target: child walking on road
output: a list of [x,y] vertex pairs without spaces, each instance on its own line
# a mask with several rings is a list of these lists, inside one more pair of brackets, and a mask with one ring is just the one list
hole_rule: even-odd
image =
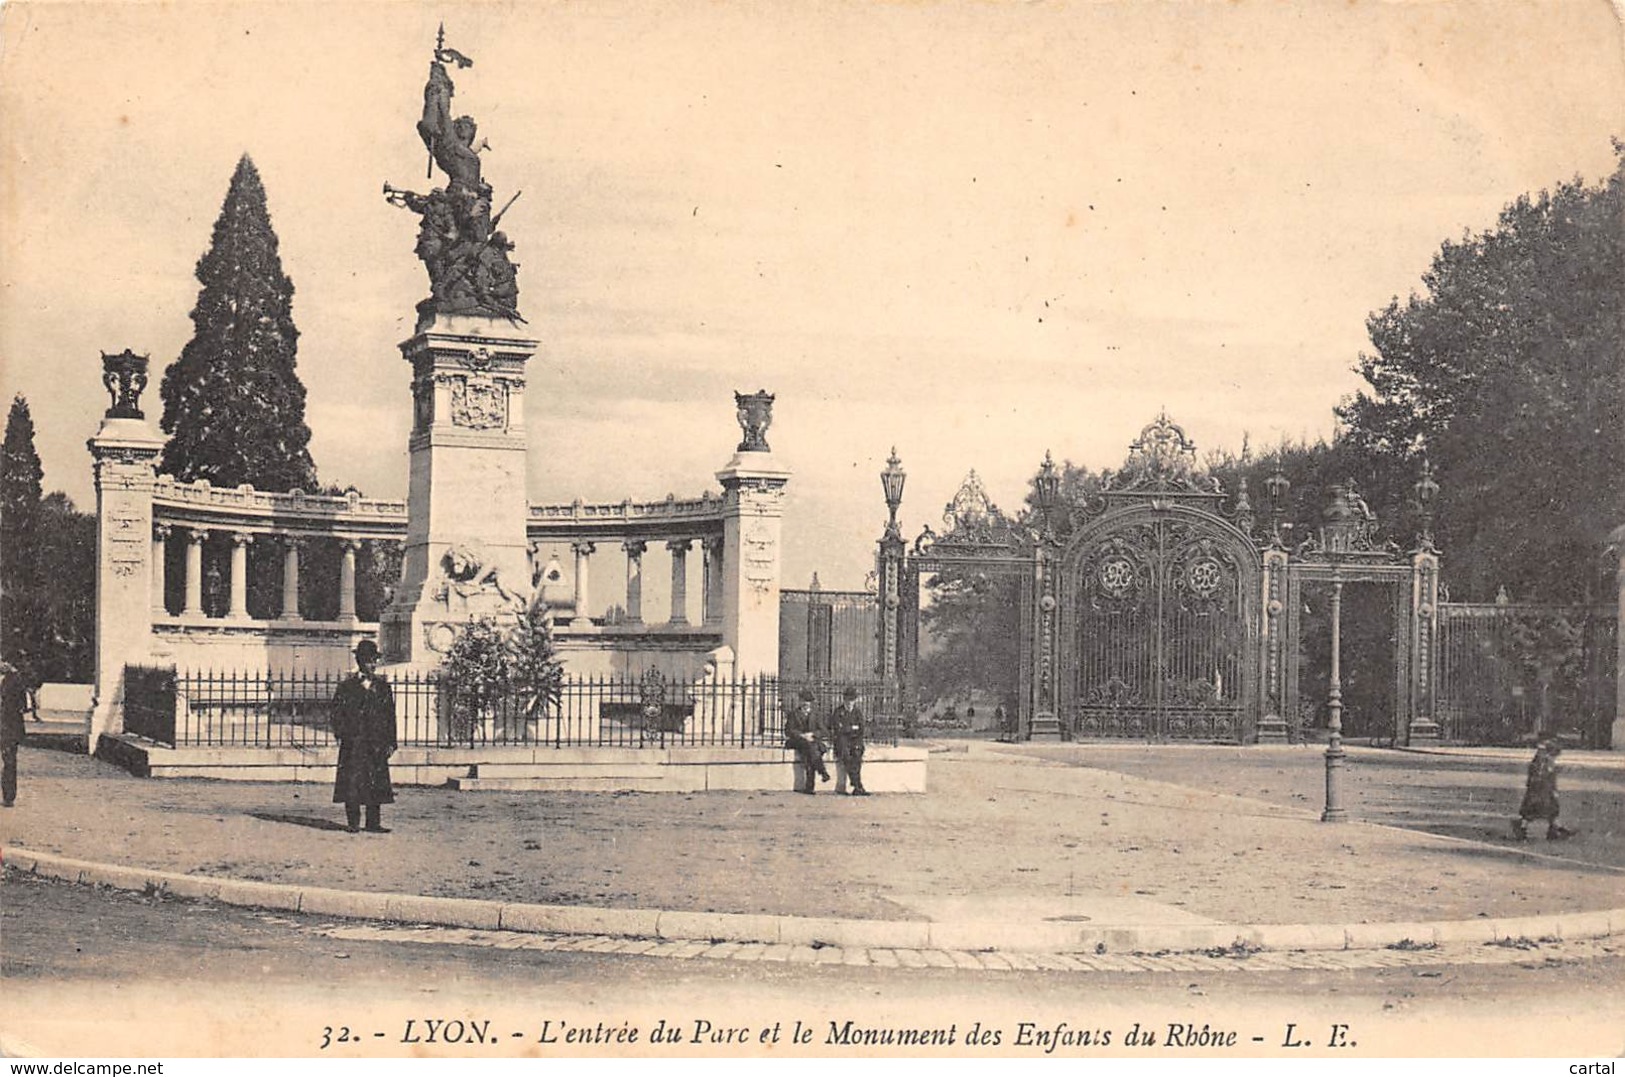
[[1548,823],[1547,837],[1550,841],[1570,838],[1574,832],[1558,824],[1559,807],[1557,795],[1557,759],[1562,747],[1552,738],[1542,738],[1537,744],[1536,752],[1528,768],[1525,793],[1517,816],[1512,821],[1513,834],[1519,840],[1527,840],[1529,820],[1545,819]]

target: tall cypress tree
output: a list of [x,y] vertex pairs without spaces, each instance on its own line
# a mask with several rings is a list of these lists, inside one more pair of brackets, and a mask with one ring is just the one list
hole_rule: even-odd
[[292,283],[283,271],[261,179],[246,153],[238,162],[209,246],[195,270],[202,287],[192,317],[196,332],[177,361],[166,370],[161,387],[163,404],[162,429],[171,436],[162,457],[160,470],[184,481],[205,479],[220,487],[247,483],[264,490],[315,489],[315,468],[308,450],[310,431],[305,422],[305,390],[296,373],[297,330],[291,316]]
[[42,465],[35,447],[35,429],[26,399],[20,394],[15,397],[8,415],[0,457],[0,652],[11,659],[25,649],[36,655],[41,630],[38,532],[42,498]]

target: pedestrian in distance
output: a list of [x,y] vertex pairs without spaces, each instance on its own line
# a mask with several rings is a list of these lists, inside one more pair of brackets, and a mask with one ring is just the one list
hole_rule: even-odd
[[816,793],[815,777],[826,782],[831,779],[823,759],[824,748],[821,738],[822,731],[813,712],[815,694],[808,688],[799,693],[797,701],[785,719],[785,746],[795,752],[802,769],[802,778],[796,787],[795,792],[811,795]]
[[1548,825],[1546,837],[1550,840],[1561,840],[1573,836],[1574,832],[1559,825],[1558,818],[1560,811],[1557,792],[1558,763],[1561,747],[1555,738],[1543,737],[1538,741],[1536,752],[1528,767],[1525,792],[1517,816],[1512,821],[1513,835],[1520,841],[1527,840],[1529,820],[1545,819]]
[[381,822],[381,805],[394,801],[388,760],[397,747],[395,702],[389,684],[377,671],[380,651],[371,640],[363,640],[354,648],[358,672],[345,678],[339,685],[332,704],[331,728],[340,746],[333,801],[345,805],[348,832],[359,832],[363,807],[366,814],[366,831],[374,833],[387,833]]
[[858,701],[858,690],[850,685],[844,691],[842,701],[835,709],[831,717],[836,758],[845,771],[851,787],[848,794],[855,796],[870,796],[862,783],[862,767],[865,748],[865,719]]
[[19,655],[17,664],[0,659],[0,799],[5,807],[12,807],[16,801],[18,773],[17,768],[19,747],[26,736],[24,715],[28,705],[28,696],[33,687],[26,660]]

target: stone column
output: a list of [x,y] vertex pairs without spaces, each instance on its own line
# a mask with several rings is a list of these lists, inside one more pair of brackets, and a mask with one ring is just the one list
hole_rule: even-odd
[[185,601],[183,615],[190,616],[204,616],[203,599],[203,546],[207,534],[205,530],[193,526],[188,533],[188,545],[186,553]]
[[232,544],[230,574],[230,602],[227,616],[232,619],[244,620],[248,618],[247,602],[248,548],[253,543],[253,535],[247,532],[237,531],[231,534]]
[[346,538],[341,540],[340,586],[338,618],[342,621],[353,622],[357,620],[356,607],[356,558],[361,544],[359,540]]
[[167,540],[171,532],[171,525],[155,523],[153,527],[151,555],[152,591],[152,616],[157,617],[167,616],[166,597],[166,586]]
[[299,608],[300,568],[300,551],[304,540],[295,536],[289,536],[284,539],[283,589],[281,619],[289,621],[297,621],[302,620]]
[[702,621],[705,626],[719,625],[722,618],[722,605],[721,592],[723,539],[720,535],[702,539],[703,570],[702,589]]
[[666,546],[671,556],[671,611],[669,623],[674,626],[687,626],[689,622],[687,614],[687,553],[691,545],[691,540],[687,539],[667,541]]
[[591,623],[589,606],[590,600],[589,572],[590,558],[596,549],[595,542],[584,540],[578,540],[571,543],[571,549],[574,555],[574,613],[572,619],[572,627],[581,628],[589,627]]
[[647,551],[647,542],[643,540],[626,540],[622,545],[627,557],[626,570],[626,619],[628,624],[639,625],[643,624],[641,583],[642,575],[642,555]]
[[736,393],[740,423],[745,435],[735,454],[716,476],[723,489],[722,641],[734,651],[737,674],[746,677],[777,674],[779,662],[779,594],[782,563],[781,538],[785,489],[791,474],[775,460],[764,436],[771,419],[772,395],[762,392],[748,396]]
[[102,355],[103,381],[113,400],[88,448],[92,456],[97,513],[95,647],[93,711],[87,747],[94,751],[101,734],[115,735],[123,731],[123,673],[127,664],[151,661],[154,602],[154,551],[164,536],[154,530],[153,501],[157,458],[166,440],[146,421],[139,405],[147,379],[148,360],[127,351],[119,355]]

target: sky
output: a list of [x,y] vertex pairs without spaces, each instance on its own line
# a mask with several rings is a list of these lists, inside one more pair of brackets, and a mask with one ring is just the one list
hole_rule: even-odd
[[158,415],[157,374],[190,339],[196,266],[241,153],[259,166],[294,298],[312,449],[323,482],[353,483],[372,496],[405,497],[410,369],[398,354],[428,280],[412,252],[417,219],[383,201],[383,182],[426,191],[425,154],[414,128],[436,24],[476,66],[456,74],[456,110],[478,120],[498,204],[522,189],[502,228],[517,244],[521,309],[540,344],[529,368],[530,498],[540,501],[655,499],[710,490],[739,438],[731,392],[766,388],[778,396],[768,440],[792,476],[785,531],[785,586],[860,587],[886,516],[878,474],[894,444],[909,474],[901,518],[908,534],[933,523],[972,467],[996,503],[1015,507],[1044,452],[1095,468],[1117,466],[1138,431],[1164,408],[1204,450],[1332,434],[1336,402],[1356,390],[1367,315],[1416,289],[1439,243],[1492,226],[1499,208],[1521,193],[1612,171],[1611,136],[1625,137],[1625,58],[1619,16],[1607,0],[1524,3],[609,3],[11,3],[0,10],[0,393],[30,400],[48,487],[93,505],[88,439],[106,406],[98,356],[130,348],[154,359],[148,414]]

